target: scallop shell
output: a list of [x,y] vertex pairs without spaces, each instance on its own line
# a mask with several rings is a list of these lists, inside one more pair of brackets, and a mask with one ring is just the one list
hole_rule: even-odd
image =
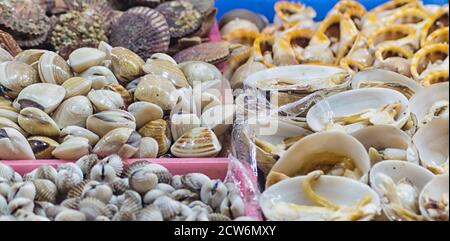
[[133,156],[138,150],[141,140],[141,135],[137,132],[132,129],[128,128],[118,128],[111,131],[104,136],[96,145],[93,150],[93,153],[97,154],[100,157],[104,157],[108,156],[112,154],[117,154],[123,158],[129,158]]
[[5,160],[35,160],[35,157],[31,148],[29,144],[25,138],[21,133],[14,129],[10,128],[0,128],[0,159]]
[[90,174],[90,179],[96,181],[109,183],[115,180],[117,176],[115,171],[114,168],[110,165],[106,163],[100,163],[102,162],[98,163],[91,169]]
[[106,57],[106,54],[102,51],[92,48],[79,48],[70,54],[69,59],[69,63],[73,71],[77,73],[81,73],[85,71],[91,67],[99,65]]
[[59,170],[56,180],[56,185],[59,193],[64,194],[68,192],[75,186],[82,182],[82,176],[73,171],[67,170],[61,170],[60,172]]
[[148,59],[146,63],[143,67],[143,71],[147,74],[152,74],[160,76],[162,76],[168,79],[173,83],[176,88],[183,88],[188,87],[190,86],[183,72],[177,65],[165,60],[155,59]]
[[146,193],[155,187],[158,183],[158,177],[152,172],[144,168],[136,171],[131,174],[129,178],[129,182],[130,188],[142,194]]
[[138,152],[134,155],[134,158],[155,158],[158,156],[159,148],[158,144],[155,139],[154,139],[150,137],[143,137],[141,141]]
[[52,155],[56,158],[63,160],[77,160],[83,156],[89,154],[92,149],[92,148],[89,143],[89,140],[85,138],[79,137],[75,137],[67,140],[62,143],[54,150],[53,149]]
[[217,64],[227,60],[230,54],[230,46],[228,42],[222,41],[220,42],[215,42],[203,43],[178,52],[174,57],[177,63],[181,63],[189,61],[201,61],[213,64]]
[[99,216],[107,216],[107,217],[111,216],[111,212],[103,202],[97,199],[93,198],[86,198],[82,200],[81,199],[79,211],[85,214],[88,221],[93,221]]
[[44,179],[38,179],[33,181],[34,184],[36,188],[36,195],[35,200],[38,201],[43,201],[53,203],[55,203],[57,195],[57,188],[55,184],[52,181]]
[[108,164],[112,166],[116,174],[116,175],[120,177],[122,175],[124,168],[124,166],[123,161],[121,157],[115,154],[114,154],[104,158],[101,162],[104,163]]
[[53,119],[46,114],[46,113],[39,109],[31,107],[21,109],[18,119],[19,124],[25,131],[31,135],[40,136],[38,135],[49,137],[54,137],[59,136],[60,130],[58,126]]
[[49,18],[45,15],[45,11],[35,2],[30,0],[10,0],[12,1],[4,2],[0,3],[0,10],[2,13],[0,20],[0,26],[5,27],[15,33],[25,35],[25,36],[32,35],[41,35],[47,33],[50,29],[50,23]]
[[165,120],[160,119],[158,120],[152,121],[143,126],[140,130],[139,128],[139,133],[144,137],[150,137],[154,139],[158,142],[159,149],[158,154],[158,156],[161,156],[165,154],[169,150],[171,143],[171,139],[170,130],[168,124]]
[[216,135],[208,128],[201,127],[199,128],[195,128],[189,131],[180,137],[174,144],[171,149],[172,154],[178,157],[213,157],[217,155],[223,149]]
[[113,194],[116,195],[121,195],[125,193],[126,191],[130,189],[129,185],[128,184],[128,179],[123,179],[117,178],[117,179],[109,183],[113,191]]
[[66,93],[65,89],[62,87],[54,84],[42,83],[38,83],[29,86],[22,90],[13,104],[16,109],[23,109],[29,107],[35,107],[42,110],[48,114],[52,113],[60,104],[63,100]]
[[[278,162],[274,165],[267,178],[266,186],[268,187],[278,182],[277,175],[281,173],[282,174],[289,177],[307,175],[308,173],[316,170],[312,163],[318,156],[324,153],[328,153],[334,155],[343,156],[351,160],[353,169],[348,169],[355,175],[353,178],[364,180],[366,177],[370,169],[370,161],[369,156],[363,145],[355,138],[349,135],[335,131],[328,131],[310,135],[297,142],[283,154]],[[316,167],[320,166],[320,161],[316,166]],[[308,170],[308,167],[313,169]],[[304,150],[300,152],[299,150]]]
[[190,1],[178,0],[162,3],[155,9],[159,12],[164,16],[169,26],[170,33],[172,38],[180,38],[191,34],[195,32],[201,26],[203,18],[202,14],[198,11]]
[[26,64],[20,62],[14,61],[9,61],[0,64],[0,94],[8,97],[13,99],[17,97],[22,90],[30,85],[37,83],[39,80],[37,73],[33,68]]
[[34,154],[37,159],[52,159],[52,153],[55,148],[59,146],[59,143],[47,137],[39,136],[36,136],[28,138],[28,141],[32,149]]
[[68,99],[62,103],[54,113],[53,117],[55,121],[61,129],[63,129],[69,126],[78,126],[83,128],[86,127],[86,122],[89,116],[93,115],[93,108],[88,98],[84,96],[75,96]]
[[77,197],[78,198],[68,198],[63,201],[60,205],[61,207],[65,207],[70,209],[77,210],[79,209],[80,201],[81,203],[81,198]]
[[86,122],[87,129],[93,132],[102,137],[108,133],[108,132],[120,127],[125,127],[135,129],[136,125],[134,116],[128,112],[120,110],[115,110],[113,111],[106,111],[102,112],[89,116]]
[[131,81],[143,75],[142,66],[146,63],[139,56],[130,50],[120,47],[116,47],[111,50],[112,69],[116,77],[121,81],[126,83]]
[[89,92],[91,90],[92,84],[92,80],[83,78],[84,77],[73,77],[75,78],[71,78],[64,82],[61,86],[65,88],[66,89],[66,93],[65,98],[66,99],[77,96],[86,96]]
[[64,83],[68,79],[73,77],[70,67],[63,58],[55,53],[51,52],[45,52],[41,57],[39,61],[39,68],[38,66],[40,78],[43,83],[57,84],[60,85]]
[[109,111],[123,109],[125,108],[125,104],[123,99],[121,95],[115,92],[110,90],[106,90],[102,89],[103,90],[91,90],[88,95],[89,100],[92,102],[94,107],[97,112],[105,111]]
[[88,139],[91,146],[93,146],[97,143],[100,138],[99,136],[92,132],[88,130],[78,126],[67,126],[67,127],[61,130],[60,136],[60,140],[64,141],[74,137],[82,137]]
[[92,81],[92,89],[98,90],[110,84],[117,84],[118,82],[114,74],[111,70],[106,67],[100,66],[94,66],[85,71],[85,72],[81,73],[80,77],[86,78],[88,80]]
[[86,217],[85,214],[79,211],[73,210],[65,210],[61,212],[55,217],[55,221],[77,221],[86,221]]
[[147,102],[136,102],[128,106],[128,112],[132,114],[135,117],[136,121],[136,128],[140,128],[150,121],[152,121],[163,118],[163,110],[157,105]]
[[[112,28],[114,30],[110,36],[110,41],[113,46],[123,46],[135,52],[145,59],[149,58],[153,53],[164,52],[168,50],[170,42],[170,31],[167,22],[162,14],[155,10],[143,7],[136,7],[128,10],[119,18]],[[129,38],[131,36],[137,36],[135,38]],[[139,38],[137,35],[139,32]]]
[[141,101],[146,101],[155,104],[159,106],[164,110],[171,110],[176,104],[178,97],[175,86],[173,84],[170,80],[162,76],[150,74],[141,78],[141,79],[134,93],[135,99]]

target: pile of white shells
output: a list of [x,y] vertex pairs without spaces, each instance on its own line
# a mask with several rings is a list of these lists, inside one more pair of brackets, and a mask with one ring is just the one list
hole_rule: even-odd
[[144,161],[138,161],[125,167],[120,156],[112,155],[100,160],[96,155],[92,154],[83,157],[75,163],[62,164],[55,168],[48,165],[41,166],[22,177],[10,167],[0,163],[0,220],[41,221],[152,221],[210,221],[253,220],[245,215],[245,204],[237,187],[232,183],[224,183],[219,180],[212,180],[206,175],[199,173],[192,173],[180,176],[171,174],[164,166]]
[[155,54],[146,62],[130,50],[119,47],[114,48],[103,42],[96,48],[81,48],[74,51],[67,61],[55,53],[45,50],[26,50],[15,56],[2,56],[0,64],[0,160],[18,160],[51,159],[76,160],[85,155],[94,153],[102,157],[117,153],[124,158],[154,158],[169,154],[178,157],[214,157],[222,151],[222,141],[234,118],[234,106],[232,100],[226,103],[222,94],[224,89],[221,72],[214,66],[203,62],[188,62],[178,65],[170,56],[163,54]]

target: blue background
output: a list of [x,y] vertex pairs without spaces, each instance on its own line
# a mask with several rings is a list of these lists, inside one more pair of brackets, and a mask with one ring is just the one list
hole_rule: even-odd
[[[233,9],[239,8],[243,8],[251,10],[265,15],[271,21],[273,20],[274,12],[273,6],[276,0],[215,0],[217,6],[219,10],[218,19],[225,13]],[[300,2],[312,7],[316,10],[318,20],[322,19],[326,14],[339,0],[301,0]],[[387,0],[358,0],[368,9],[370,9],[386,1]],[[446,0],[424,0],[424,3],[429,4],[436,4],[443,5],[449,2]]]

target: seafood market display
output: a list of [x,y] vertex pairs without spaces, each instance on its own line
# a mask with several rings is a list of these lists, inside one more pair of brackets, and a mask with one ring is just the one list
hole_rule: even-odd
[[[314,9],[300,2],[276,1],[274,20],[245,9],[234,9],[216,20],[217,9],[214,0],[1,0],[0,5],[0,221],[252,221],[258,217],[273,221],[313,220],[330,221],[449,221],[449,6],[427,4],[419,0],[388,0],[373,9],[367,9],[356,0],[340,0],[320,21]],[[226,180],[214,180],[196,170],[185,170],[183,162],[216,161],[216,157],[229,157],[229,172]],[[183,175],[174,175],[165,167],[150,161],[159,158],[183,170]],[[235,161],[249,172],[233,173]],[[34,170],[26,174],[20,165],[33,166]]]
[[10,167],[0,163],[0,221],[158,221],[212,221],[253,220],[245,215],[245,205],[240,192],[234,183],[224,183],[219,180],[212,180],[206,175],[199,173],[191,173],[181,176],[172,174],[163,166],[145,161],[138,161],[125,166],[118,155],[112,155],[101,159],[94,154],[84,156],[74,163],[61,164],[55,168],[49,165],[42,165],[22,177]]

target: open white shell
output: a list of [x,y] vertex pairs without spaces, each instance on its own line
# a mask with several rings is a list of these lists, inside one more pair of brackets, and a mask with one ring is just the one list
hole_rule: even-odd
[[421,122],[429,112],[434,104],[439,101],[449,101],[449,82],[435,84],[416,93],[410,100],[411,111],[416,117],[419,122]]
[[427,220],[432,221],[433,221],[429,214],[425,208],[426,197],[427,198],[428,197],[434,200],[440,200],[440,199],[446,192],[447,196],[449,192],[449,175],[447,174],[448,175],[443,175],[437,176],[426,185],[423,189],[420,195],[419,200],[419,204],[421,212],[421,213]]

